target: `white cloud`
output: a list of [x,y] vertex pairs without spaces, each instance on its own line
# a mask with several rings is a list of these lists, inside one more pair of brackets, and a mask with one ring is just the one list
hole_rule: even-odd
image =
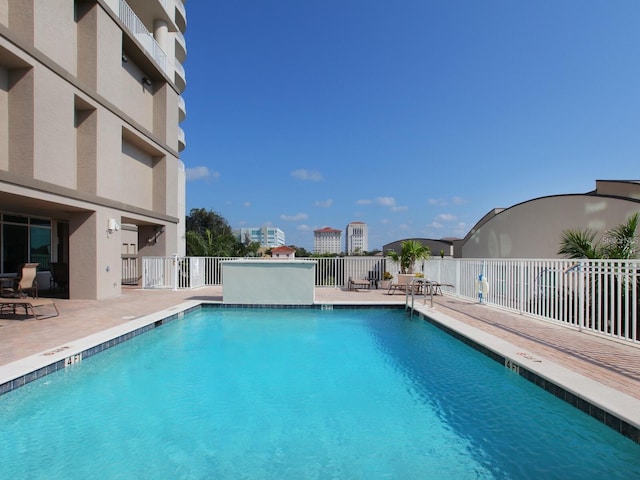
[[251,206],[251,202],[247,201],[246,200],[243,204],[243,206],[247,208]]
[[466,202],[468,201],[461,197],[456,196],[452,198],[453,203],[456,205],[462,205],[468,203]]
[[390,209],[395,212],[400,212],[407,211],[409,210],[408,206],[394,206]]
[[329,207],[333,204],[333,200],[332,199],[328,199],[324,201],[316,201],[315,204],[316,207],[324,208],[328,208]]
[[312,227],[309,226],[305,224],[301,224],[296,227],[297,230],[307,232],[312,230]]
[[454,221],[458,218],[457,217],[451,214],[439,214],[436,218],[436,220],[445,221]]
[[299,169],[292,171],[291,176],[300,180],[318,181],[322,181],[324,179],[322,174],[316,170]]
[[433,222],[427,225],[427,227],[438,229],[440,229],[444,227],[444,225],[438,222],[434,221]]
[[280,214],[280,219],[284,221],[300,221],[308,219],[308,215],[304,213],[297,213],[299,214],[291,215]]
[[378,197],[376,200],[377,204],[384,206],[388,206],[391,207],[395,205],[395,199],[392,197]]
[[385,218],[384,218],[380,220],[380,223],[384,224],[388,224],[389,222],[389,220]]
[[356,203],[358,205],[368,205],[372,203],[372,201],[368,199],[359,199],[361,200],[357,200]]
[[215,171],[210,171],[208,167],[204,166],[200,166],[196,167],[186,168],[186,181],[192,181],[206,178],[211,177],[217,180],[220,176],[220,173]]
[[467,224],[464,222],[460,222],[454,227],[453,231],[457,236],[464,237],[468,232],[467,233],[468,228]]

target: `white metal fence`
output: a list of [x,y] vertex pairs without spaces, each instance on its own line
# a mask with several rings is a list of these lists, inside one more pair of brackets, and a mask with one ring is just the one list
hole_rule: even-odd
[[[441,287],[443,292],[477,301],[479,289],[478,279],[481,273],[488,282],[489,290],[483,296],[483,302],[512,311],[565,324],[583,330],[640,344],[640,326],[637,316],[640,298],[640,261],[604,261],[543,260],[454,259],[433,258],[415,265],[414,271],[423,273],[427,279],[450,285]],[[234,258],[214,257],[143,257],[142,262],[142,288],[168,288],[179,289],[223,284],[221,262]],[[397,278],[398,265],[384,257],[340,257],[328,258],[298,259],[304,261],[313,261],[317,263],[315,286],[320,287],[345,287],[350,277],[371,280],[374,288],[382,278],[383,272],[388,271]],[[263,261],[279,261],[267,258]]]
[[[225,260],[235,260],[229,257],[142,257],[142,288],[168,288],[179,289],[218,285],[222,285],[222,273],[221,262]],[[384,257],[342,257],[340,258],[300,258],[296,260],[317,262],[315,286],[322,287],[342,287],[348,284],[349,277],[354,278],[371,280],[375,288],[383,273],[388,267],[395,275],[398,271],[393,268],[393,264]],[[264,261],[279,261],[272,259],[264,259]]]
[[520,313],[558,322],[584,330],[640,344],[640,327],[637,316],[640,298],[640,261],[636,260],[533,260],[431,259],[423,263],[424,276],[434,281],[454,286],[444,290],[454,295],[474,300],[479,298],[479,277],[481,273],[488,282],[489,290],[483,297],[483,301],[489,304]]

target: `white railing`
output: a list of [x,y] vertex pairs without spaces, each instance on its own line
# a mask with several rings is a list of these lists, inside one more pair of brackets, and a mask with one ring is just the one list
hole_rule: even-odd
[[564,324],[579,329],[640,344],[640,327],[637,316],[640,298],[640,260],[531,260],[431,259],[423,264],[425,276],[434,281],[455,286],[443,290],[454,295],[474,300],[479,300],[479,277],[481,273],[488,282],[489,290],[483,296],[483,302],[508,310]]
[[[142,257],[143,288],[168,288],[179,289],[206,286],[222,285],[222,276],[221,261],[235,259],[227,257]],[[317,263],[316,274],[316,287],[342,287],[348,285],[348,278],[369,279],[376,285],[386,268],[391,268],[391,263],[383,257],[344,257],[340,258],[298,258],[299,261],[313,261]],[[279,261],[276,259],[264,259],[264,261]]]
[[[478,301],[480,274],[488,281],[489,290],[482,295],[484,303],[519,313],[556,322],[582,330],[640,344],[640,324],[637,317],[640,299],[640,261],[605,261],[543,260],[449,259],[433,258],[415,265],[414,272],[422,271],[427,279],[442,283],[442,292]],[[182,289],[223,284],[221,261],[234,259],[227,257],[176,257],[142,257],[142,288],[165,288]],[[315,287],[346,287],[350,277],[357,279],[369,279],[375,287],[382,278],[382,272],[389,271],[397,279],[398,265],[384,257],[336,257],[330,258],[301,258],[296,260],[317,262]],[[272,258],[263,261],[279,261]]]
[[127,28],[155,61],[165,74],[169,75],[167,68],[167,58],[166,54],[152,35],[125,0],[120,0],[118,16]]

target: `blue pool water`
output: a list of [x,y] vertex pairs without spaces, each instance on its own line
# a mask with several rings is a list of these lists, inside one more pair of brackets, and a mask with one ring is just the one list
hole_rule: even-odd
[[640,478],[640,447],[424,321],[395,310],[292,310],[202,309],[59,372],[0,397],[0,478],[98,478],[297,479],[367,479],[466,478],[557,479]]

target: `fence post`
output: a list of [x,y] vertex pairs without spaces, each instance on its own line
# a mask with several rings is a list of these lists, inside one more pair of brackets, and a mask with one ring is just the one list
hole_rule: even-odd
[[518,311],[521,315],[523,313],[524,295],[524,268],[523,261],[518,261],[518,290],[517,294],[518,302]]
[[173,256],[172,267],[172,287],[174,291],[178,291],[178,254],[174,254]]
[[583,331],[583,327],[585,322],[585,296],[584,292],[585,286],[584,272],[583,263],[579,261],[578,268],[578,321],[578,325],[579,331]]

